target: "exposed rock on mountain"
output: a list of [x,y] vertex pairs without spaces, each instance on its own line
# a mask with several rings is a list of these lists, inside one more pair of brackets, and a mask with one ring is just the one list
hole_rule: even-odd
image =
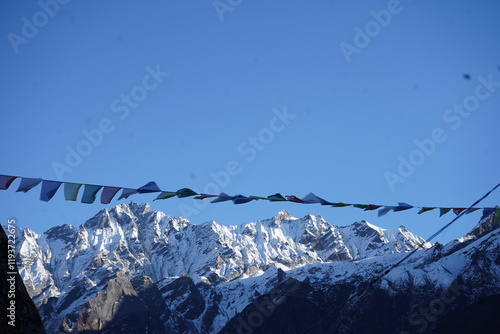
[[[482,221],[471,233],[446,245],[431,245],[402,226],[393,230],[382,229],[364,221],[341,227],[329,224],[322,217],[311,215],[298,219],[283,211],[270,219],[233,226],[222,226],[213,221],[198,225],[151,210],[147,204],[130,203],[103,210],[79,227],[63,225],[38,235],[27,229],[19,232],[18,251],[21,274],[49,332],[115,333],[120,331],[159,333],[300,333],[310,327],[310,333],[376,333],[436,331],[469,311],[481,312],[481,304],[492,305],[500,293],[500,235],[492,216]],[[373,284],[374,280],[419,245],[425,246],[407,261]],[[360,295],[343,305],[348,298],[361,291]],[[491,319],[484,315],[488,327]]]
[[45,329],[37,309],[26,289],[22,279],[18,273],[17,275],[18,270],[15,259],[15,255],[14,248],[10,247],[16,243],[13,225],[9,225],[9,239],[1,225],[0,228],[0,289],[1,293],[0,304],[1,313],[0,328],[0,333],[46,333]]

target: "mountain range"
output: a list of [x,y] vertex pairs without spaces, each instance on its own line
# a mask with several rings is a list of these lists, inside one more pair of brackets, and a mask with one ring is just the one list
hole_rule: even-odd
[[[320,216],[308,215],[302,218],[294,217],[282,210],[274,218],[231,226],[224,226],[212,221],[197,225],[150,209],[149,204],[130,203],[103,210],[78,227],[67,225],[54,227],[40,235],[26,228],[16,230],[18,268],[27,290],[37,308],[48,333],[310,333],[408,333],[485,332],[497,323],[500,300],[500,231],[492,216],[486,217],[468,234],[445,245],[428,243],[402,226],[392,230],[383,229],[363,221],[340,227],[327,222]],[[387,270],[416,248],[422,248],[406,261],[392,270]]]

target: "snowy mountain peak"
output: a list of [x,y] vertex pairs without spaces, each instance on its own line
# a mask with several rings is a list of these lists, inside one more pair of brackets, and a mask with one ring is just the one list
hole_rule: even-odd
[[19,240],[22,269],[21,274],[36,303],[42,304],[52,297],[57,297],[57,305],[66,305],[66,313],[75,311],[70,305],[82,305],[73,300],[77,294],[83,303],[103,287],[102,282],[109,278],[111,273],[123,272],[126,277],[118,279],[124,281],[139,276],[149,276],[155,283],[173,278],[187,276],[195,282],[203,282],[214,285],[251,277],[259,277],[272,268],[286,271],[313,263],[325,263],[347,260],[358,260],[413,250],[419,243],[420,238],[408,232],[402,233],[398,230],[384,230],[364,221],[342,227],[329,224],[320,216],[308,215],[302,218],[295,218],[283,209],[273,218],[232,226],[223,226],[212,220],[196,226],[183,218],[171,217],[161,212],[151,211],[149,205],[130,202],[103,210],[77,228],[66,225],[55,227],[40,235],[23,233]]
[[136,216],[143,215],[152,211],[148,203],[137,203],[130,201],[128,205],[128,206],[130,209]]
[[295,218],[291,215],[285,210],[280,210],[274,218],[274,222],[277,223],[281,223],[281,221],[293,219]]
[[233,280],[239,277],[259,274],[274,265],[286,270],[312,262],[324,262],[350,259],[354,260],[414,249],[422,239],[410,233],[382,229],[364,221],[340,228],[328,223],[321,216],[308,215],[303,218],[295,218],[283,209],[272,219],[235,226],[223,226],[211,221],[197,226],[182,218],[173,218],[161,212],[152,212],[148,204],[131,203],[118,205],[109,210],[105,209],[77,228],[66,225],[52,228],[41,236],[25,234],[23,242],[36,246],[35,253],[48,254],[39,261],[54,277],[54,283],[47,277],[40,286],[32,286],[33,290],[41,291],[50,284],[55,292],[71,284],[69,277],[78,276],[83,272],[93,282],[98,282],[107,268],[118,269],[130,275],[137,273],[152,276],[156,281],[166,277],[179,276],[185,273],[194,278],[207,277],[211,282]]
[[76,230],[73,226],[66,224],[63,225],[54,227],[50,229],[43,234],[45,234],[47,239],[57,239],[70,240],[75,237],[74,236],[76,232]]
[[[141,310],[143,319],[154,313],[158,323],[176,333],[216,333],[232,318],[257,299],[281,284],[298,279],[302,295],[310,294],[301,304],[313,302],[320,306],[334,304],[340,299],[322,300],[339,293],[346,296],[352,293],[353,286],[370,282],[374,274],[401,258],[424,243],[424,249],[432,246],[402,226],[394,229],[384,229],[363,221],[340,227],[330,224],[320,216],[308,215],[302,218],[295,218],[285,211],[280,211],[275,217],[241,225],[223,226],[212,220],[196,226],[183,218],[176,218],[151,210],[148,205],[131,203],[103,210],[77,228],[67,225],[57,226],[38,236],[27,229],[18,234],[19,272],[30,294],[39,308],[49,332],[88,330],[89,324],[107,323],[109,310],[130,309]],[[424,298],[433,287],[443,286],[440,277],[449,285],[459,273],[478,263],[479,271],[469,275],[472,287],[494,282],[500,273],[497,262],[500,234],[491,217],[464,238],[443,246],[436,245],[429,251],[423,250],[420,257],[413,257],[406,266],[394,270],[379,285],[391,296],[402,287],[415,294],[414,301]],[[108,325],[109,332],[123,332]],[[483,266],[492,267],[485,276]],[[478,262],[481,256],[491,257]],[[386,309],[388,305],[380,305],[379,309]],[[117,319],[116,328],[122,328]]]
[[152,211],[148,203],[137,203],[130,201],[129,204],[125,204],[125,203],[117,205],[110,210],[110,212],[119,216],[123,214],[126,214],[130,216],[134,215],[137,216],[141,216],[146,214]]

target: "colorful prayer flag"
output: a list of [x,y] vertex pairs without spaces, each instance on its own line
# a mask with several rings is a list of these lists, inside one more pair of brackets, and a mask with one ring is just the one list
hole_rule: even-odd
[[78,193],[79,190],[82,185],[83,184],[71,183],[65,182],[64,185],[64,192],[65,200],[70,201],[76,201]]
[[370,211],[375,210],[381,207],[381,205],[376,205],[370,204],[363,210],[368,211]]
[[14,176],[0,175],[0,190],[7,190],[11,184],[17,177]]
[[215,203],[227,201],[232,200],[233,196],[230,196],[222,192],[215,199],[211,201],[211,203]]
[[440,208],[440,217],[449,212],[452,208]]
[[101,204],[109,204],[112,199],[120,189],[123,189],[120,187],[104,186],[103,190],[101,194]]
[[394,209],[394,212],[402,211],[407,210],[413,208],[413,206],[403,202],[398,202],[398,207],[397,205]]
[[241,204],[249,202],[253,200],[253,198],[244,196],[240,194],[233,197],[232,200],[234,204]]
[[311,204],[312,203],[320,203],[325,200],[323,200],[315,195],[316,194],[310,193],[303,198],[302,197],[302,201],[305,203]]
[[137,193],[142,193],[161,192],[161,190],[154,181],[150,181],[145,185],[137,189]]
[[24,176],[21,180],[21,182],[16,192],[25,192],[25,193],[42,182],[42,179],[40,178],[24,178]]
[[176,196],[177,193],[176,192],[166,191],[162,191],[157,197],[155,200],[163,199],[167,199]]
[[81,202],[87,204],[91,204],[95,201],[97,192],[103,187],[99,185],[91,185],[85,184],[84,191]]
[[281,194],[277,193],[276,194],[268,196],[267,198],[271,201],[287,201]]
[[[214,203],[232,200],[234,204],[240,204],[247,203],[253,200],[286,201],[304,204],[319,203],[322,205],[330,205],[334,207],[340,207],[351,206],[368,211],[379,209],[378,214],[379,217],[386,215],[390,211],[402,211],[414,208],[414,206],[400,201],[397,206],[386,206],[370,204],[352,204],[340,202],[330,202],[311,193],[301,199],[294,195],[283,196],[279,192],[267,197],[237,195],[233,197],[222,192],[218,195],[208,194],[199,194],[193,190],[185,187],[174,192],[170,191],[162,191],[154,181],[151,181],[139,188],[126,188],[86,184],[81,202],[84,203],[93,203],[99,190],[103,188],[101,199],[101,204],[108,204],[113,198],[119,190],[123,190],[118,200],[126,198],[134,194],[141,193],[161,192],[155,200],[170,198],[176,196],[180,198],[195,196],[194,199],[214,198],[210,203]],[[26,192],[42,182],[42,187],[40,196],[40,200],[45,201],[49,201],[55,194],[62,183],[65,183],[64,192],[65,199],[71,201],[76,201],[81,184],[77,183],[55,181],[5,175],[0,175],[0,189],[4,190],[8,189],[13,181],[17,178],[21,178],[20,184],[16,192]],[[439,208],[440,217],[452,210],[456,215],[469,214],[482,208]],[[495,221],[500,220],[500,208],[483,208],[482,219],[495,212]],[[438,207],[419,207],[418,215],[438,208]],[[499,183],[494,189],[500,186]]]
[[207,194],[201,193],[203,194],[199,194],[199,195],[194,197],[194,199],[199,199],[201,200],[207,198],[217,197],[217,195]]
[[138,191],[137,189],[127,188],[123,188],[122,192],[118,200],[125,199],[126,199],[130,196],[138,193]]
[[381,217],[385,215],[390,211],[391,211],[396,207],[392,206],[386,206],[384,207],[378,211],[378,217]]
[[292,202],[299,203],[306,203],[303,200],[293,195],[289,195],[291,196],[285,196],[287,200]]
[[418,213],[418,214],[422,214],[422,213],[436,209],[436,207],[422,207]]
[[312,193],[307,194],[302,200],[305,202],[303,203],[319,203],[322,205],[334,205],[336,204],[325,200],[324,199],[319,197]]
[[255,196],[251,195],[252,196],[248,196],[255,200],[268,200],[268,198],[259,196]]
[[188,197],[196,195],[199,195],[196,192],[188,188],[183,188],[178,190],[177,189],[176,196],[180,198]]
[[40,196],[40,200],[48,202],[55,194],[62,183],[62,182],[55,181],[43,180],[42,183],[42,187]]

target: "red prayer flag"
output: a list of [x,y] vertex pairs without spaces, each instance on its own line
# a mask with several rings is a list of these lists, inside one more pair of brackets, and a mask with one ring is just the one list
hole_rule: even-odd
[[194,199],[199,199],[201,200],[206,198],[217,197],[217,195],[207,194],[203,194],[203,193],[199,195],[194,197]]
[[293,195],[289,195],[291,196],[285,196],[288,201],[299,203],[304,203],[306,202],[301,199]]

